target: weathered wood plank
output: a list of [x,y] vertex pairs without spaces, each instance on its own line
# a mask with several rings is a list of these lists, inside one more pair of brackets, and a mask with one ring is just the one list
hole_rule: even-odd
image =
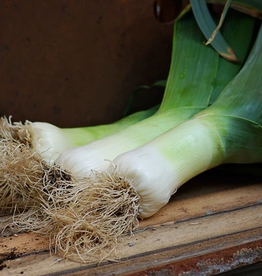
[[[136,231],[132,237],[126,235],[120,239],[118,248],[115,255],[126,263],[133,263],[133,269],[138,267],[138,259],[147,256],[151,257],[150,267],[154,267],[159,266],[159,253],[164,254],[164,259],[161,261],[165,263],[177,261],[182,258],[187,259],[209,252],[215,252],[224,248],[248,241],[252,240],[254,233],[259,229],[260,237],[257,232],[256,238],[262,239],[262,204],[257,205],[229,212],[223,212],[212,215],[176,222],[165,224]],[[22,271],[26,271],[26,275],[43,275],[65,270],[77,273],[77,269],[88,271],[88,275],[92,275],[97,270],[90,266],[80,266],[75,263],[63,261],[53,265],[58,257],[41,254],[42,255],[32,255],[27,257],[13,260],[5,262],[6,267],[3,268],[3,272],[18,275]],[[109,266],[105,268],[108,264],[102,265],[107,271],[109,267],[115,271],[117,267],[109,263]],[[228,241],[225,243],[215,243],[214,241],[223,239]],[[170,251],[173,251],[173,257],[165,253]],[[126,273],[130,272],[125,266],[121,269],[126,269]],[[123,275],[124,271],[118,275]],[[213,245],[210,249],[210,243]],[[19,263],[19,266],[13,266]],[[154,258],[156,253],[157,259]]]

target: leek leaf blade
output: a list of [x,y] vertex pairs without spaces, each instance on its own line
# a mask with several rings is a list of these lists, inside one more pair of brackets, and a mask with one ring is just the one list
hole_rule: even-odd
[[254,33],[255,25],[256,20],[254,18],[244,14],[231,9],[228,13],[228,16],[224,25],[222,26],[221,31],[222,34],[230,44],[234,50],[239,59],[241,63],[233,63],[228,61],[220,56],[219,60],[218,73],[216,73],[220,76],[216,78],[213,89],[211,98],[210,103],[211,104],[216,100],[220,93],[224,88],[226,84],[230,82],[232,79],[239,71],[243,65],[248,55],[252,40],[252,37]]
[[[262,2],[259,0],[232,0],[231,7],[234,8],[234,9],[247,14],[253,17],[257,18],[262,19]],[[227,0],[208,0],[205,2],[212,4],[225,4]]]
[[250,53],[248,58],[240,72],[237,75],[225,88],[213,105],[208,108],[200,113],[209,113],[226,114],[240,117],[248,119],[260,124],[262,123],[262,108],[261,110],[262,102],[262,79],[259,75],[260,72],[262,72],[262,28],[261,26],[258,35],[256,41]]
[[[201,30],[207,39],[208,39],[213,36],[212,35],[214,31],[217,28],[211,16],[206,3],[205,0],[191,0],[191,7],[197,22]],[[210,43],[218,53],[226,59],[232,62],[238,62],[238,60],[234,53],[233,49],[228,45],[224,38],[218,30],[216,34],[216,35]],[[227,12],[228,6],[226,6],[225,14]]]

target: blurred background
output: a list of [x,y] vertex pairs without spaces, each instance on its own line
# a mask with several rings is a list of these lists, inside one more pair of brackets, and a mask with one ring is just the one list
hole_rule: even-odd
[[[162,24],[155,15],[156,9],[162,1],[103,0],[25,0],[21,1],[3,0],[0,3],[0,15],[1,19],[0,32],[0,91],[1,95],[0,108],[0,115],[11,116],[13,121],[45,121],[55,124],[60,127],[71,127],[109,123],[121,118],[133,91],[140,85],[149,85],[158,80],[166,79],[169,68],[171,53],[173,24]],[[161,100],[163,89],[141,90],[133,105],[131,111],[141,110],[152,106]],[[168,0],[172,4],[173,0]]]

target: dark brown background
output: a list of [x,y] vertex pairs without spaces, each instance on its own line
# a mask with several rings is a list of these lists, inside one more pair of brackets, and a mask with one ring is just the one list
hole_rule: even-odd
[[[163,25],[155,19],[153,11],[154,0],[56,0],[20,0],[15,1],[1,0],[0,5],[0,93],[1,97],[0,106],[0,115],[13,116],[13,121],[23,121],[27,119],[33,121],[47,121],[62,127],[68,127],[108,123],[120,118],[130,98],[132,91],[141,84],[150,84],[167,76],[171,52],[172,34],[173,25]],[[158,100],[162,98],[160,91],[142,91],[133,109],[136,110],[151,106]]]

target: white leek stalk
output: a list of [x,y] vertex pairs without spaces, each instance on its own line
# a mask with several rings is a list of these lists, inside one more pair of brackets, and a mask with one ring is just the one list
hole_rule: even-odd
[[16,140],[26,145],[41,156],[42,160],[51,164],[52,164],[59,155],[69,149],[80,146],[105,137],[117,132],[127,127],[153,115],[157,111],[158,107],[157,106],[146,110],[137,112],[113,123],[109,124],[85,127],[65,128],[60,128],[52,124],[45,122],[33,122],[27,121],[23,124],[19,122],[11,123],[10,119],[8,120],[4,117],[0,118],[0,144],[3,140],[5,144],[9,140]]
[[[143,146],[131,151],[118,156],[113,161],[116,172],[113,172],[114,178],[120,177],[124,179],[132,185],[140,197],[140,202],[138,216],[142,218],[146,218],[151,216],[168,203],[171,196],[179,187],[197,175],[219,165],[230,162],[239,163],[253,163],[262,162],[262,127],[255,123],[238,117],[212,114],[209,115],[196,117],[182,124],[149,142]],[[248,145],[246,139],[249,138]]]

